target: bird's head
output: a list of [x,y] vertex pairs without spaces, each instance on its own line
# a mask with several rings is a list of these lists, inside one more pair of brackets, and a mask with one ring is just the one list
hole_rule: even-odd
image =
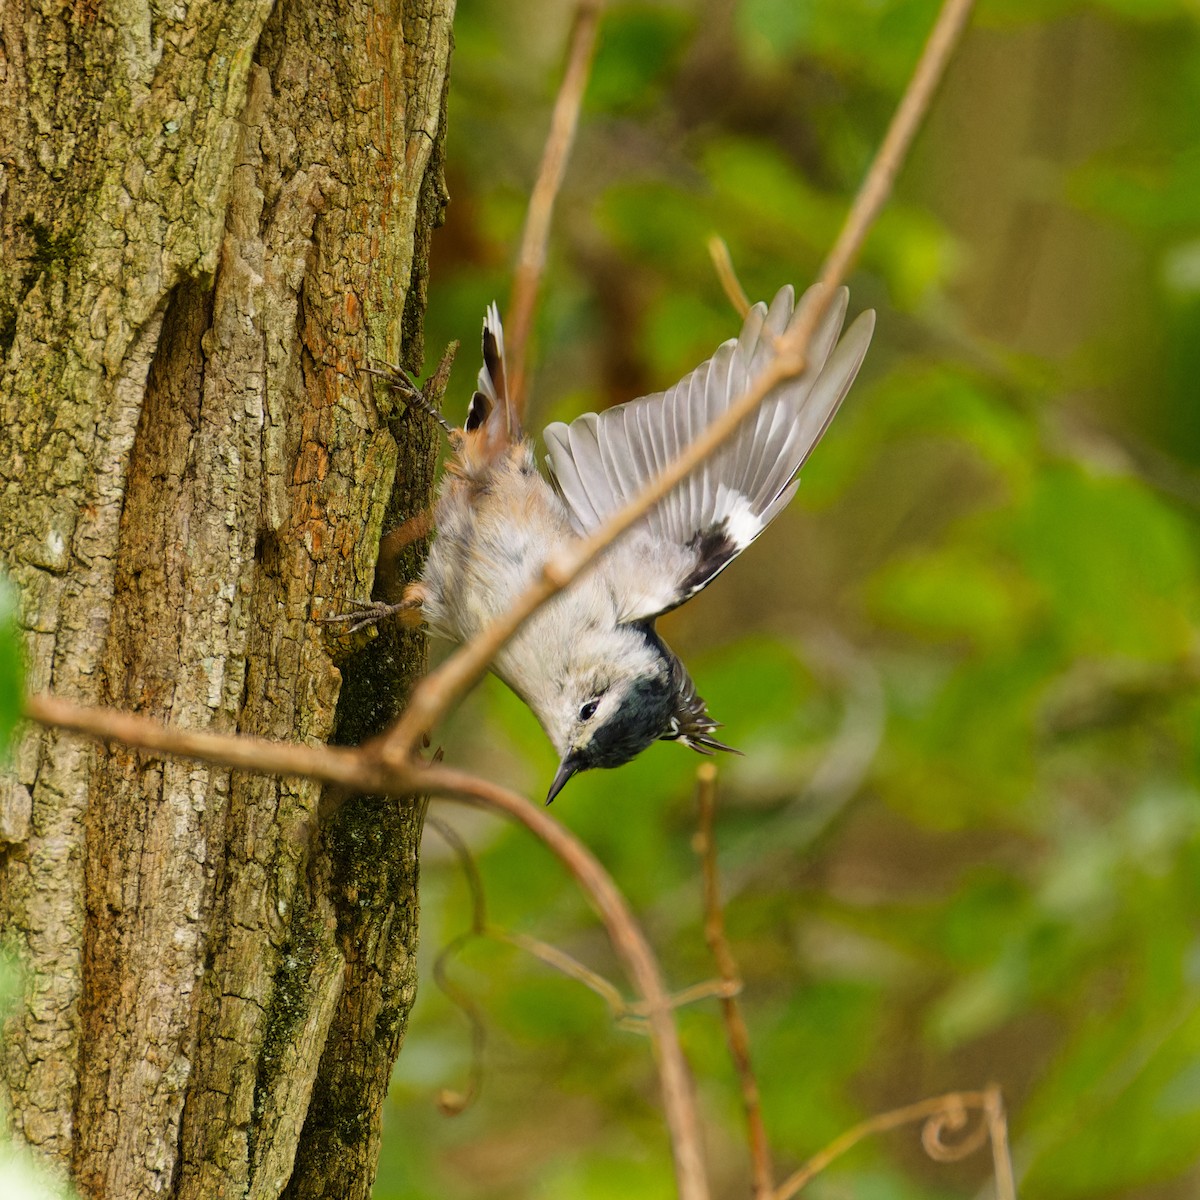
[[710,719],[683,665],[659,639],[651,626],[631,625],[614,628],[599,644],[585,637],[561,678],[552,710],[542,721],[562,759],[545,803],[549,804],[573,775],[588,769],[617,767],[632,760],[657,739],[679,740],[704,753],[727,748],[707,735],[718,725]]

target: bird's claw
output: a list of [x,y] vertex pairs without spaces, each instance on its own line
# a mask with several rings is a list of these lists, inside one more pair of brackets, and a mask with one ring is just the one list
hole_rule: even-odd
[[391,388],[400,394],[407,405],[417,408],[435,420],[448,436],[454,432],[453,427],[440,412],[440,402],[449,377],[449,371],[459,343],[455,342],[449,346],[433,375],[421,386],[412,374],[401,365],[379,360],[359,369],[382,380]]
[[352,634],[370,626],[376,625],[389,617],[416,607],[413,603],[405,601],[394,603],[376,601],[365,604],[354,604],[348,612],[318,618],[319,623],[333,625],[345,625],[345,633]]

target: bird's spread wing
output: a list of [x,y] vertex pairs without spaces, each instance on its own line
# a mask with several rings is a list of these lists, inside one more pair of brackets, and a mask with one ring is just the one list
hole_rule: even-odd
[[[797,473],[828,426],[855,377],[865,355],[874,326],[874,312],[862,313],[839,340],[849,297],[844,287],[835,295],[809,345],[808,365],[803,374],[776,387],[733,437],[666,496],[644,519],[642,532],[661,553],[647,556],[672,577],[645,581],[646,610],[627,614],[629,620],[651,618],[679,605],[704,587],[762,532],[795,494]],[[597,414],[585,414],[568,425],[556,422],[545,429],[549,465],[578,532],[589,533],[642,490],[721,412],[740,396],[774,357],[774,342],[791,324],[796,310],[790,285],[778,292],[769,309],[760,302],[749,311],[739,338],[720,345],[715,355],[666,392],[640,398]]]

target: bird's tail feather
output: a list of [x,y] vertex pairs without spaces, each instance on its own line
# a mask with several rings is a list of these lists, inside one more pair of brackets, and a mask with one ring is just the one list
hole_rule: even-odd
[[464,455],[477,465],[490,462],[523,437],[519,417],[509,395],[505,362],[503,329],[497,307],[493,302],[488,308],[483,324],[482,341],[483,364],[478,375],[478,388],[471,399],[464,428],[465,440]]

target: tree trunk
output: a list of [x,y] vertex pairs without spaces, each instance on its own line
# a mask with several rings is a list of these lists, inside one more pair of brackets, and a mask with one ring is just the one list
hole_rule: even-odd
[[[389,718],[424,662],[420,638],[393,634],[345,660],[315,616],[370,593],[381,531],[428,505],[435,445],[428,421],[395,420],[359,368],[373,356],[419,368],[428,238],[444,203],[440,155],[453,0],[277,0],[174,6],[4,0],[0,27],[0,555],[22,594],[30,689],[147,712],[175,724],[306,740],[356,740]],[[85,1197],[369,1196],[383,1099],[413,997],[419,804],[358,797],[316,832],[317,788],[158,758],[24,730],[0,798],[0,917],[25,966],[26,1002],[7,1029],[0,1071],[15,1133],[71,1174]]]

